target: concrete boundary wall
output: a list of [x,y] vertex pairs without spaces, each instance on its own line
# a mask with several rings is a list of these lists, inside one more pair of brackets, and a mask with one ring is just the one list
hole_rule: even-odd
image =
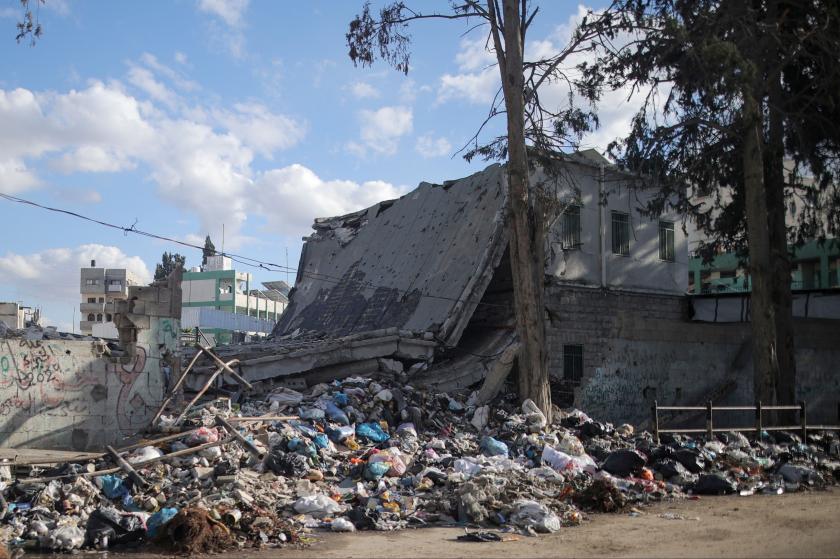
[[[650,407],[655,399],[662,405],[697,405],[711,398],[720,405],[753,404],[750,325],[743,323],[715,324],[690,322],[686,297],[609,291],[556,284],[548,288],[546,302],[550,316],[546,324],[550,355],[550,371],[555,383],[575,391],[574,404],[592,416],[615,422],[644,423],[650,416]],[[797,319],[795,323],[797,358],[798,398],[808,401],[809,423],[837,423],[840,395],[840,323],[835,320]],[[578,386],[564,381],[564,345],[583,345],[583,378]],[[730,416],[733,422],[753,421],[751,417]]]

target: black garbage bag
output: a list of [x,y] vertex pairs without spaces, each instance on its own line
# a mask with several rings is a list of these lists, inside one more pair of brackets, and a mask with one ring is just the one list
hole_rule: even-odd
[[588,438],[604,436],[609,433],[609,429],[604,424],[594,421],[590,421],[580,425],[580,432],[581,436]]
[[687,469],[690,473],[699,473],[705,468],[705,461],[698,451],[690,448],[682,448],[674,453],[674,458]]
[[293,453],[287,453],[278,447],[272,448],[266,461],[266,466],[277,475],[294,478],[301,478],[305,476],[309,469],[309,464],[307,458],[301,454]]
[[90,514],[86,528],[86,544],[95,547],[107,537],[108,545],[119,545],[137,541],[146,533],[142,522],[138,516],[121,514],[116,509],[108,507],[100,507]]
[[655,464],[654,469],[666,479],[669,479],[676,476],[685,476],[689,475],[688,470],[680,463],[670,459],[665,459]]
[[622,449],[612,452],[608,456],[600,468],[615,476],[624,477],[639,473],[647,461],[638,451],[627,449]]
[[703,474],[695,484],[692,491],[696,494],[707,495],[721,495],[735,493],[737,488],[735,483],[718,474]]
[[375,510],[369,509],[365,506],[360,505],[352,508],[346,515],[349,520],[353,523],[357,530],[370,530],[375,528],[375,524],[379,517],[379,513]]

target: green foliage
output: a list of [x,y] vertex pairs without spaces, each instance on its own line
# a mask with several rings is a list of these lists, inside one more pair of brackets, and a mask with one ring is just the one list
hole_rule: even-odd
[[176,267],[185,268],[185,256],[175,253],[164,252],[162,255],[161,263],[157,264],[154,276],[154,280],[163,280],[167,278]]
[[208,257],[216,255],[215,247],[209,235],[206,236],[204,247],[202,254],[202,265],[206,265]]

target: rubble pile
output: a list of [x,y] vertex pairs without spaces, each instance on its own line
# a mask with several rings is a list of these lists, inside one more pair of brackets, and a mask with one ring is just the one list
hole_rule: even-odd
[[[435,394],[393,381],[353,377],[317,386],[303,393],[286,388],[233,405],[228,398],[211,401],[186,414],[182,432],[119,452],[128,466],[116,468],[109,454],[94,462],[31,471],[30,478],[2,481],[2,538],[12,544],[68,551],[82,547],[103,549],[149,541],[180,553],[199,553],[234,547],[268,547],[305,542],[312,531],[392,530],[438,523],[467,523],[530,534],[551,532],[582,522],[586,513],[621,511],[635,504],[692,494],[779,493],[835,484],[840,476],[840,442],[836,434],[813,433],[806,442],[789,433],[764,434],[757,441],[738,433],[719,434],[714,440],[667,435],[657,444],[650,433],[598,422],[577,410],[555,412],[552,425],[530,400],[519,406],[512,395],[502,395],[491,405],[476,405],[476,393]],[[172,432],[177,414],[162,417],[160,426]]]

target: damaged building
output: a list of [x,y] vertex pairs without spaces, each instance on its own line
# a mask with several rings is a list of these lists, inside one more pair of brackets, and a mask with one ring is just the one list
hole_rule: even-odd
[[181,302],[180,270],[166,281],[147,286],[129,286],[126,298],[109,303],[120,341],[57,332],[35,326],[27,329],[1,329],[0,334],[0,442],[4,448],[29,448],[75,450],[99,450],[108,444],[115,445],[147,428],[164,398],[170,375],[177,375],[180,365],[178,350]]
[[[237,358],[239,372],[250,381],[269,380],[295,388],[342,377],[385,371],[404,375],[407,382],[447,390],[476,384],[489,375],[499,377],[509,370],[516,347],[508,239],[505,167],[494,165],[471,176],[442,184],[422,183],[408,194],[347,215],[315,220],[313,234],[306,239],[289,305],[268,342],[220,349],[226,360]],[[592,150],[558,158],[559,173],[532,172],[531,183],[553,196],[559,210],[546,231],[545,320],[553,395],[558,404],[575,405],[609,421],[642,423],[648,418],[650,405],[697,405],[711,399],[722,404],[753,402],[749,323],[710,324],[697,319],[685,288],[688,271],[687,239],[676,214],[649,217],[640,212],[650,194],[630,186],[634,180]],[[813,419],[833,421],[836,414],[840,380],[831,368],[840,356],[840,330],[831,319],[797,318],[796,323],[799,390]],[[216,366],[208,361],[190,382],[197,387]]]

